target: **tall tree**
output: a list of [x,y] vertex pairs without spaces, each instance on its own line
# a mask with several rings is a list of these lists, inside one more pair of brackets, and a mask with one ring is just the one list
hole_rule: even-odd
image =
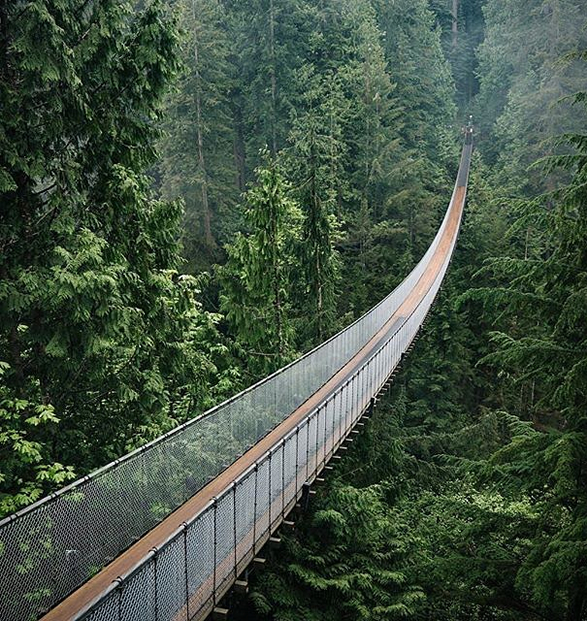
[[257,169],[257,183],[246,193],[245,220],[250,232],[245,234],[238,234],[234,242],[226,247],[228,258],[227,265],[219,269],[222,287],[221,307],[253,366],[255,373],[272,371],[288,360],[292,353],[293,336],[290,318],[291,291],[295,282],[293,268],[295,248],[299,235],[301,215],[298,207],[291,197],[291,187],[283,176],[280,166],[265,150],[265,165]]
[[584,27],[585,21],[578,3],[567,0],[544,2],[537,0],[522,4],[508,0],[490,0],[485,9],[487,27],[485,40],[479,50],[481,81],[481,89],[477,103],[481,144],[490,163],[498,163],[496,171],[500,176],[499,182],[519,194],[555,188],[556,176],[544,175],[536,170],[526,175],[526,169],[537,159],[555,152],[553,140],[556,135],[581,130],[584,124],[577,116],[567,97],[587,87],[587,68],[576,59],[563,62],[563,57],[577,48],[587,46],[587,31]]
[[303,297],[307,302],[302,305],[301,314],[305,317],[302,332],[303,336],[310,344],[320,342],[336,329],[336,290],[338,278],[338,253],[333,249],[338,226],[335,215],[341,190],[344,186],[343,171],[343,155],[345,148],[342,138],[342,125],[347,104],[341,90],[341,84],[336,74],[319,75],[310,63],[299,72],[298,79],[306,90],[296,111],[289,140],[291,145],[287,152],[287,167],[292,179],[297,198],[305,217],[302,232],[300,261],[305,273]]
[[166,135],[162,143],[162,191],[165,198],[183,198],[186,204],[186,213],[183,238],[185,253],[191,267],[207,267],[217,256],[218,240],[223,241],[232,233],[233,220],[231,211],[238,188],[234,183],[235,167],[233,156],[234,137],[231,122],[228,95],[233,84],[232,69],[229,63],[229,35],[226,28],[226,15],[219,0],[182,0],[176,5],[184,32],[181,53],[184,68],[176,90],[168,99],[165,120]]
[[235,61],[241,80],[240,90],[242,107],[238,109],[239,120],[243,127],[243,136],[246,147],[240,156],[247,159],[246,174],[257,166],[257,155],[266,145],[274,157],[284,146],[290,129],[289,121],[291,108],[296,105],[296,91],[292,88],[294,72],[299,68],[307,46],[306,1],[294,2],[290,0],[252,0],[246,3],[235,0],[227,0],[227,4],[233,22],[236,47]]
[[25,2],[0,3],[0,112],[3,130],[0,134],[0,358],[1,367],[0,446],[3,454],[2,511],[18,509],[70,475],[70,465],[84,471],[102,464],[173,424],[174,416],[183,417],[197,401],[210,364],[189,335],[198,324],[212,328],[210,318],[194,306],[192,281],[178,279],[177,225],[182,211],[177,204],[153,200],[143,169],[152,163],[162,98],[177,67],[175,24],[159,1],[137,12],[133,2],[108,0],[98,3],[40,0]]
[[[507,371],[521,383],[531,380],[532,396],[527,412],[514,407],[510,442],[493,456],[489,472],[517,495],[524,494],[531,498],[540,518],[531,534],[532,548],[519,565],[516,583],[530,594],[531,601],[550,618],[581,621],[587,611],[587,556],[584,549],[587,536],[587,404],[586,303],[587,264],[584,243],[587,232],[587,151],[583,134],[569,138],[577,153],[551,160],[551,166],[565,165],[575,173],[570,185],[553,196],[524,202],[512,232],[516,236],[531,223],[541,240],[538,252],[529,256],[497,258],[490,265],[490,269],[508,285],[492,290],[475,291],[469,294],[483,298],[490,307],[496,305],[509,325],[493,336],[497,349],[485,359]],[[578,99],[587,101],[583,93]]]

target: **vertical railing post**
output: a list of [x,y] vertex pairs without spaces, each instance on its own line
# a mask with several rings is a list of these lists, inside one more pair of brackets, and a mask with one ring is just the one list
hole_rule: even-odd
[[354,410],[354,397],[355,387],[357,376],[357,374],[354,374],[351,379],[349,395],[350,399],[350,407],[347,408],[347,412],[345,414],[344,429],[342,435],[346,435],[346,432],[349,426],[349,420],[351,417]]
[[159,548],[155,547],[150,550],[153,552],[154,576],[154,597],[155,617],[155,621],[159,621],[158,606],[158,549]]
[[308,479],[308,469],[310,466],[310,416],[306,420],[306,482]]
[[341,414],[341,421],[339,437],[339,444],[342,440],[343,436],[346,429],[347,421],[349,414],[350,408],[352,407],[351,400],[352,391],[353,377],[352,377],[347,381],[347,386],[346,405],[345,409]]
[[189,621],[190,619],[190,609],[189,583],[188,562],[187,535],[188,530],[188,526],[186,522],[182,523],[183,530],[184,552],[184,572],[185,584],[186,616],[186,620]]
[[371,371],[373,359],[371,357],[367,362],[365,379],[363,384],[363,388],[361,396],[361,405],[360,409],[363,410],[363,405],[365,398],[365,394],[367,393],[369,397],[373,397],[372,391],[373,393],[372,384],[372,371]]
[[216,607],[217,599],[217,506],[218,502],[216,496],[213,501],[213,603]]
[[377,372],[376,385],[378,390],[380,389],[382,384],[381,380],[384,369],[384,360],[386,352],[386,344],[378,351],[379,360],[378,358]]
[[[327,421],[329,409],[329,401],[327,400],[325,405],[324,426],[323,442],[322,457],[321,462],[323,467],[326,463],[327,441],[327,425],[328,421]],[[331,401],[330,406],[331,415],[333,416],[333,404]]]
[[299,457],[299,426],[296,426],[296,434],[295,465],[295,498],[297,503],[297,498],[299,486],[298,478],[299,464],[298,455]]
[[283,438],[282,449],[282,471],[281,476],[282,481],[281,484],[281,491],[282,507],[281,514],[282,522],[285,517],[285,468],[286,450],[286,446],[287,440]]
[[318,461],[319,439],[319,430],[320,416],[321,408],[319,407],[316,411],[315,417],[316,419],[315,450],[314,467],[314,472],[317,473],[318,469]]
[[358,405],[357,396],[359,389],[360,379],[360,375],[362,372],[362,368],[360,368],[357,373],[353,378],[353,382],[352,403],[351,411],[349,417],[349,421],[347,421],[347,430],[350,425],[350,421],[354,417],[357,406]]
[[339,445],[342,440],[348,414],[351,407],[351,395],[353,378],[352,377],[347,381],[346,385],[345,406],[344,411],[341,411],[339,430],[339,440],[338,438]]
[[254,495],[254,504],[253,527],[253,556],[257,555],[256,554],[256,534],[257,514],[257,510],[258,502],[257,498],[258,492],[258,463],[255,463],[255,467],[254,470],[255,474]]
[[122,608],[122,599],[123,595],[124,585],[122,578],[117,578],[118,584],[116,588],[118,593],[117,612],[118,621],[123,621]]
[[268,497],[269,495],[268,504],[269,528],[269,532],[271,535],[272,519],[272,469],[273,453],[270,448],[268,459],[268,478],[269,482],[268,489]]
[[238,561],[237,547],[238,549],[237,534],[238,531],[237,526],[237,487],[238,483],[236,480],[233,485],[233,530],[234,552],[234,575],[235,581],[238,577],[237,569]]
[[338,391],[333,396],[332,420],[332,429],[330,447],[330,454],[334,453],[335,435],[336,411],[337,399]]
[[[365,389],[366,395],[370,398],[374,396],[374,384],[373,379],[374,377],[375,353],[372,358],[370,358],[367,368],[367,385]],[[365,397],[365,392],[363,396],[362,406],[364,407]]]

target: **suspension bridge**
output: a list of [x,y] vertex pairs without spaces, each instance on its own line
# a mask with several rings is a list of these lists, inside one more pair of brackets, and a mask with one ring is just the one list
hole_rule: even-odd
[[154,441],[3,520],[0,524],[0,621],[200,621],[213,613],[222,618],[221,600],[233,588],[247,588],[240,579],[251,563],[263,563],[258,553],[270,541],[296,505],[306,499],[310,487],[332,458],[339,457],[372,409],[377,395],[388,382],[421,328],[439,290],[455,248],[465,202],[472,147],[471,135],[467,135],[451,200],[442,223],[426,254],[400,285],[368,313],[317,348],[242,393]]

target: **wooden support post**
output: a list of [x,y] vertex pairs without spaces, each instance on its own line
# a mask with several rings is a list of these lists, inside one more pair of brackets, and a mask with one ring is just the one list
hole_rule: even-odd
[[217,607],[213,609],[212,618],[215,621],[222,621],[227,619],[228,617],[229,610],[224,608]]
[[284,528],[288,529],[289,530],[293,530],[295,527],[295,523],[292,521],[284,520],[282,524]]
[[269,542],[268,542],[270,547],[272,548],[276,548],[280,546],[282,541],[280,537],[270,537]]
[[266,563],[266,559],[261,557],[256,557],[252,560],[253,564],[256,568],[262,568],[264,567]]
[[302,509],[306,512],[308,510],[309,502],[310,495],[312,494],[310,482],[305,482],[302,487],[302,496],[300,501]]
[[246,594],[249,592],[249,588],[248,581],[242,580],[236,580],[234,585],[234,589],[235,593],[241,594]]

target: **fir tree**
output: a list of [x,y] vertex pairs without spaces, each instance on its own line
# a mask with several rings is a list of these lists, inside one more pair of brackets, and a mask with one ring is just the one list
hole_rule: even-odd
[[197,262],[205,268],[217,255],[218,241],[226,241],[232,227],[231,208],[235,201],[237,186],[234,182],[236,168],[233,159],[233,141],[228,94],[233,85],[232,68],[229,62],[229,36],[226,25],[226,14],[219,0],[184,0],[177,5],[183,31],[181,57],[184,68],[175,92],[166,101],[165,136],[162,142],[162,192],[164,197],[175,199],[180,196],[186,203],[183,240],[185,255],[192,266]]
[[222,287],[221,307],[252,364],[254,372],[267,372],[275,369],[286,362],[292,353],[293,336],[290,315],[292,286],[295,281],[295,246],[298,242],[301,220],[299,208],[291,196],[291,186],[284,178],[279,164],[270,157],[269,151],[264,150],[265,166],[257,169],[257,182],[245,195],[246,205],[244,215],[250,233],[236,235],[235,242],[227,246],[228,261],[225,267],[219,268]]
[[337,78],[329,73],[324,77],[315,73],[314,66],[310,65],[301,69],[298,80],[307,87],[292,123],[293,128],[290,137],[291,147],[288,151],[288,165],[299,203],[305,216],[302,230],[300,262],[305,273],[305,299],[309,303],[303,305],[300,310],[304,320],[303,334],[310,343],[322,342],[335,329],[336,299],[336,290],[338,278],[338,255],[334,248],[334,240],[338,226],[336,219],[337,201],[343,181],[342,176],[342,158],[345,147],[341,139],[342,130],[341,117],[344,113],[345,105]]
[[71,465],[79,474],[108,461],[186,417],[203,396],[201,389],[212,367],[192,337],[197,326],[206,334],[214,333],[213,319],[194,306],[194,283],[178,277],[177,225],[182,213],[178,204],[156,201],[142,170],[152,163],[162,98],[177,68],[175,24],[159,1],[136,13],[132,2],[79,3],[73,0],[0,3],[0,99],[1,103],[0,166],[0,337],[1,367],[0,443],[2,454],[2,512],[15,510],[71,476]]

